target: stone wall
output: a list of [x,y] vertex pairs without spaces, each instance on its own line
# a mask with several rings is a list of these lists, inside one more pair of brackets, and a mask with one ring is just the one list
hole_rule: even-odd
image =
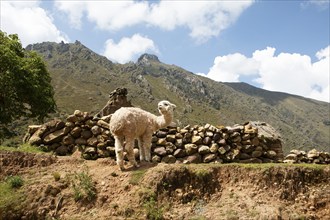
[[328,152],[319,151],[315,149],[313,149],[307,152],[300,150],[292,149],[289,154],[285,156],[283,163],[305,163],[324,164],[330,164],[330,153]]
[[[221,163],[234,162],[250,163],[277,162],[283,159],[282,143],[280,137],[270,125],[260,122],[250,122],[240,125],[222,127],[218,127],[208,124],[201,126],[187,126],[183,128],[175,127],[168,127],[155,132],[152,139],[152,160],[155,162],[176,163],[174,162],[191,163],[202,163],[217,162]],[[76,148],[80,151],[84,159],[96,159],[102,157],[115,157],[114,140],[110,132],[108,124],[110,116],[104,117],[100,119],[89,115],[89,113],[76,110],[73,115],[69,115],[65,121],[55,119],[42,125],[34,125],[30,126],[26,135],[23,140],[33,145],[37,145],[47,151],[53,151],[58,155],[66,155],[72,153]],[[138,158],[138,148],[135,148],[136,157]]]

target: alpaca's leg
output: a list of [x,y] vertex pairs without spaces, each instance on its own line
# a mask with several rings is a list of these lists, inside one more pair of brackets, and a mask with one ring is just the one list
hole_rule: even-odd
[[124,168],[123,152],[124,150],[124,137],[115,136],[114,138],[115,140],[115,144],[116,160],[118,167],[119,165],[120,170],[123,170]]
[[143,148],[144,152],[144,159],[145,161],[150,162],[151,158],[151,144],[152,134],[145,134],[143,138],[143,146],[140,148]]
[[134,148],[134,139],[128,139],[127,137],[126,141],[126,145],[125,145],[127,153],[127,156],[129,161],[133,166],[138,167],[139,167],[135,159]]
[[145,160],[145,148],[143,146],[144,142],[142,137],[140,137],[138,138],[139,148],[140,160],[141,162]]

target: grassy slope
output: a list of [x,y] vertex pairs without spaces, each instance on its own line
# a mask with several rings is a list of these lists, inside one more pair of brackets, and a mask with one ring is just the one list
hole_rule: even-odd
[[128,97],[135,105],[157,114],[156,105],[159,100],[168,99],[178,106],[175,117],[180,121],[179,125],[210,123],[216,125],[231,125],[251,120],[265,121],[275,127],[282,135],[285,145],[285,152],[292,148],[305,149],[317,148],[324,151],[329,148],[330,143],[329,126],[324,122],[329,121],[329,104],[283,93],[272,92],[256,88],[243,83],[219,83],[204,77],[195,75],[177,66],[150,61],[150,65],[139,65],[132,63],[122,65],[113,63],[94,53],[79,43],[69,44],[41,43],[32,47],[45,57],[52,77],[56,95],[55,97],[60,111],[70,115],[76,108],[85,111],[95,112],[102,108],[107,101],[108,93],[119,87],[126,87],[129,93]]

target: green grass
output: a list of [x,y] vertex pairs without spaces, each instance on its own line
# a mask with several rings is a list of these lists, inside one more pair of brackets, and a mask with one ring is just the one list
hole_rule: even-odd
[[17,151],[29,153],[46,153],[43,151],[39,148],[35,146],[33,146],[29,144],[23,144],[16,147],[0,146],[0,151]]
[[23,180],[20,176],[11,176],[7,178],[6,177],[6,182],[10,184],[9,185],[12,187],[10,188],[21,188],[19,187],[23,186],[24,181]]
[[53,176],[55,181],[59,181],[61,177],[60,173],[58,172],[53,172],[52,175]]
[[0,213],[6,213],[7,211],[11,211],[20,210],[24,204],[25,196],[25,195],[22,189],[18,189],[12,186],[12,185],[13,184],[8,181],[2,181],[4,182],[0,182]]
[[157,202],[153,197],[149,197],[151,198],[143,204],[145,205],[143,205],[147,213],[147,219],[154,220],[159,220],[163,219],[163,217],[164,207],[160,206]]
[[72,186],[74,198],[75,201],[83,200],[85,199],[89,201],[95,200],[96,196],[96,190],[95,185],[92,179],[92,178],[88,172],[88,170],[80,172],[76,172],[71,176],[70,181]]
[[144,175],[146,173],[147,169],[143,169],[139,170],[136,170],[132,172],[131,177],[129,181],[130,184],[134,185],[138,185],[140,181]]

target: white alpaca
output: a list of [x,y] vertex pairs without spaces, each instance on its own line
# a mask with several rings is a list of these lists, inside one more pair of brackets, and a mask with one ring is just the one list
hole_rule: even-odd
[[138,165],[135,159],[133,148],[135,139],[138,139],[140,157],[140,161],[150,161],[151,157],[151,141],[153,133],[160,128],[168,126],[172,122],[173,116],[173,112],[176,106],[168,101],[165,100],[158,103],[158,109],[161,116],[157,116],[153,114],[143,110],[139,108],[131,107],[123,107],[116,111],[112,116],[110,122],[110,130],[113,135],[115,139],[115,144],[116,158],[118,166],[122,171],[124,167],[123,155],[124,147],[127,152],[127,155],[130,162],[133,166],[138,167]]

